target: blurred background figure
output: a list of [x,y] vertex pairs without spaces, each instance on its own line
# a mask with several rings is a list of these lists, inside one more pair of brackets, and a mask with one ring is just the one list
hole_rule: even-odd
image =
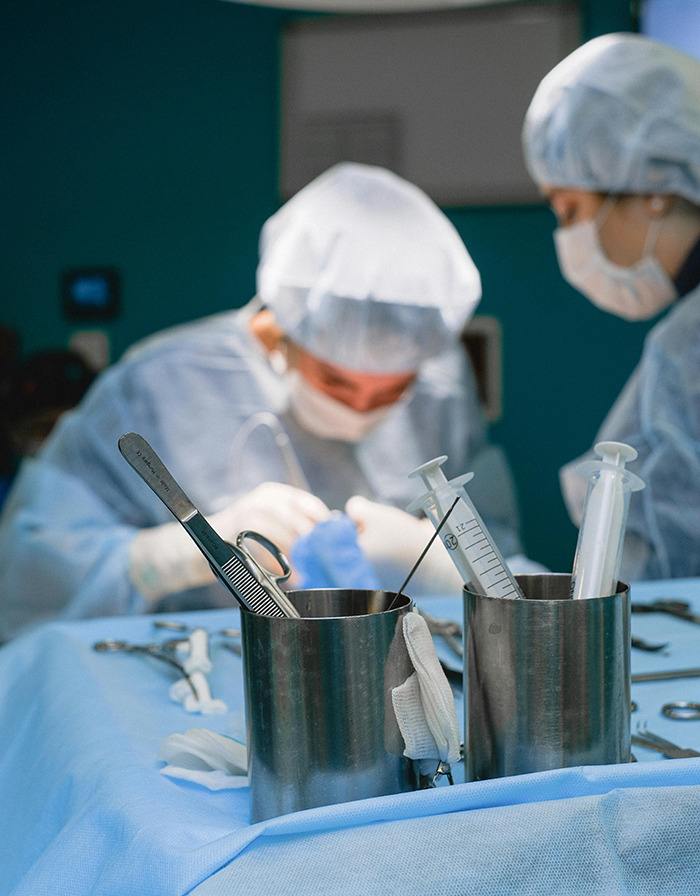
[[[533,98],[524,123],[523,142],[527,166],[556,214],[559,226],[554,235],[558,261],[564,277],[600,308],[628,320],[645,320],[669,311],[647,336],[642,358],[594,440],[617,440],[633,445],[640,457],[630,468],[644,480],[647,488],[632,495],[621,577],[627,580],[700,575],[700,61],[653,40],[634,34],[610,34],[590,40],[555,67],[542,81]],[[577,460],[561,471],[562,486],[572,519],[579,524],[587,484],[576,474]],[[615,364],[614,349],[604,363]]]
[[4,323],[0,323],[0,509],[1,509],[15,473],[16,463],[13,450],[11,446],[6,424],[6,408],[10,386],[10,378],[18,358],[20,349],[20,337],[14,328]]
[[34,457],[63,413],[77,405],[95,378],[96,373],[80,355],[68,349],[46,349],[31,354],[19,361],[10,375],[7,402],[7,428],[11,444],[18,458]]
[[[473,499],[506,557],[520,551],[516,502],[508,465],[497,447],[489,444],[472,374],[459,336],[481,298],[480,276],[453,225],[422,191],[385,169],[341,163],[310,183],[265,223],[261,234],[256,296],[246,307],[175,328],[141,342],[102,375],[77,410],[63,417],[38,457],[26,462],[9,497],[0,524],[0,634],[6,638],[43,619],[136,613],[226,605],[231,600],[190,538],[120,456],[116,442],[126,430],[142,434],[223,538],[232,542],[241,530],[254,529],[272,540],[290,557],[297,541],[340,512],[356,524],[360,549],[384,588],[397,589],[433,532],[432,524],[403,511],[421,488],[407,474],[429,459],[446,453],[448,478],[475,469]],[[462,584],[443,546],[438,541],[414,578],[411,593],[458,591]]]
[[4,485],[3,502],[23,458],[35,456],[61,415],[78,404],[97,374],[78,353],[68,349],[44,349],[3,365],[1,410],[2,440],[4,448],[3,465]]

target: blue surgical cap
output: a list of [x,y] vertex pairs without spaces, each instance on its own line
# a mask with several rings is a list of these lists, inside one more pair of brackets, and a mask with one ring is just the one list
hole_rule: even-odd
[[613,193],[654,193],[679,195],[700,206],[700,62],[679,51],[642,35],[610,34],[592,39],[569,55],[542,80],[527,111],[523,131],[523,144],[526,162],[533,179],[540,184]]
[[369,373],[389,373],[415,370],[424,361],[453,344],[481,298],[480,276],[455,228],[437,206],[419,189],[386,169],[353,163],[337,164],[305,187],[265,223],[262,230],[256,292],[263,303],[272,310],[286,335],[316,357],[343,367]]

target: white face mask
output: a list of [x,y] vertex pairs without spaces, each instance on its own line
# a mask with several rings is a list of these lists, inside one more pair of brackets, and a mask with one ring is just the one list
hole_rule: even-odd
[[291,369],[284,375],[288,385],[291,410],[298,421],[306,430],[321,438],[352,442],[358,442],[387,417],[394,407],[393,404],[362,412],[356,410],[310,385],[296,369]]
[[657,217],[650,225],[641,261],[630,267],[623,267],[615,264],[608,259],[601,246],[598,233],[599,219],[585,221],[555,230],[554,239],[559,265],[564,278],[598,307],[628,320],[646,320],[656,315],[670,305],[677,296],[675,286],[652,252],[663,221]]

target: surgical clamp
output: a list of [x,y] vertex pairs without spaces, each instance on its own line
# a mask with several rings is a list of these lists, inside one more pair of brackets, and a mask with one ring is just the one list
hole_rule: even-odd
[[632,742],[635,746],[639,746],[654,750],[663,754],[665,757],[673,759],[678,758],[688,758],[700,756],[700,752],[687,748],[680,747],[650,731],[645,727],[638,726],[637,733],[631,735]]
[[666,598],[660,598],[648,604],[632,602],[631,607],[631,612],[636,613],[662,612],[700,625],[700,614],[695,614],[690,611],[690,604],[685,601]]

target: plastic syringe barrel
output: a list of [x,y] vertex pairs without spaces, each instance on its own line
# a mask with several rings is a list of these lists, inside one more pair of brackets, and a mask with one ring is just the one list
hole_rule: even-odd
[[448,458],[442,456],[426,463],[409,474],[413,478],[421,477],[429,490],[409,506],[408,511],[421,507],[436,528],[440,525],[449,510],[449,516],[441,529],[443,543],[466,584],[470,584],[474,591],[491,597],[520,598],[524,596],[463,486],[474,476],[470,473],[448,481],[439,466]]
[[588,461],[579,465],[578,471],[589,479],[572,574],[571,595],[574,599],[608,596],[616,592],[619,575],[624,537],[631,493],[644,487],[643,481],[625,468],[625,463],[636,458],[638,454],[631,446],[616,442],[600,442],[594,448],[601,457],[601,461]]

